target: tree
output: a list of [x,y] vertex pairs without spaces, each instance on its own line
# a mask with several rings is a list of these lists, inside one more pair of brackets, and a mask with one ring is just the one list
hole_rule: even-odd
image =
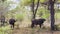
[[54,7],[54,1],[53,0],[49,0],[50,4],[49,2],[50,6],[50,10],[51,20],[51,30],[54,30],[54,25],[55,21],[54,14],[55,16]]
[[35,10],[34,6],[35,7],[34,1],[36,0],[32,0],[32,7],[31,5],[33,14],[33,19],[35,19],[37,11],[39,5],[39,1],[41,0],[38,0],[37,5]]

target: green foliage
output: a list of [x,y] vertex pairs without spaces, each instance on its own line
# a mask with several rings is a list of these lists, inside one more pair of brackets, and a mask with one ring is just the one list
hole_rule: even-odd
[[48,0],[40,0],[41,3],[42,1],[42,3]]
[[16,13],[15,18],[21,21],[24,19],[24,14],[17,14]]
[[[21,5],[26,5],[24,6],[28,5],[31,5],[32,1],[33,0],[21,0]],[[48,0],[40,0],[41,3],[42,1],[42,3]],[[36,4],[38,0],[35,0],[35,4]]]
[[41,17],[43,18],[48,18],[49,16],[49,14],[46,14]]
[[8,34],[8,32],[6,31],[10,30],[10,27],[8,26],[4,26],[6,27],[0,27],[0,34]]
[[59,19],[60,17],[60,13],[55,13],[55,18]]
[[[48,18],[50,16],[49,12],[46,8],[42,7],[44,8],[39,8],[37,14],[38,15],[43,18]],[[39,15],[42,13],[42,16]]]
[[55,14],[55,18],[59,19],[60,17],[60,10],[57,10]]
[[32,1],[30,0],[21,0],[21,5],[30,5]]

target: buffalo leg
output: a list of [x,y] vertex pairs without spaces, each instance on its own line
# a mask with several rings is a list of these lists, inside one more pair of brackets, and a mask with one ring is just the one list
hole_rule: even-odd
[[35,27],[34,26],[34,24],[32,22],[31,28]]

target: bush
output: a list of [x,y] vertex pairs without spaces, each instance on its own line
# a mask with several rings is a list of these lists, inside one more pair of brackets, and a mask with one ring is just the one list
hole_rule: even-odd
[[17,20],[22,21],[24,18],[24,14],[16,14],[15,17]]

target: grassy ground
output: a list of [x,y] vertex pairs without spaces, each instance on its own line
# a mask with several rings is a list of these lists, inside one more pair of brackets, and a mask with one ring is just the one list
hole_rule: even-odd
[[[60,31],[52,31],[54,32],[50,31],[50,29],[49,28],[43,29],[38,28],[40,27],[34,28],[33,29],[29,26],[30,27],[25,27],[26,25],[27,26],[31,24],[32,23],[27,22],[29,21],[25,21],[21,24],[19,21],[20,25],[23,25],[24,27],[24,28],[19,27],[21,28],[17,29],[11,30],[10,26],[0,27],[0,34],[60,34]],[[59,25],[60,21],[60,20],[57,20],[56,24],[57,22]],[[60,16],[58,14],[56,17],[60,18]],[[51,23],[47,24],[49,23],[46,24],[45,22],[45,26],[50,24]],[[60,13],[59,12],[59,14],[60,14]]]
[[21,29],[21,27],[18,29],[14,28],[13,30],[9,27],[11,26],[7,26],[3,27],[0,27],[0,34],[60,34],[60,31],[53,31],[53,32],[48,28],[41,28],[37,27],[33,28],[29,27],[22,27]]
[[12,32],[11,28],[8,26],[2,26],[4,27],[0,27],[0,34],[10,34],[8,33]]

